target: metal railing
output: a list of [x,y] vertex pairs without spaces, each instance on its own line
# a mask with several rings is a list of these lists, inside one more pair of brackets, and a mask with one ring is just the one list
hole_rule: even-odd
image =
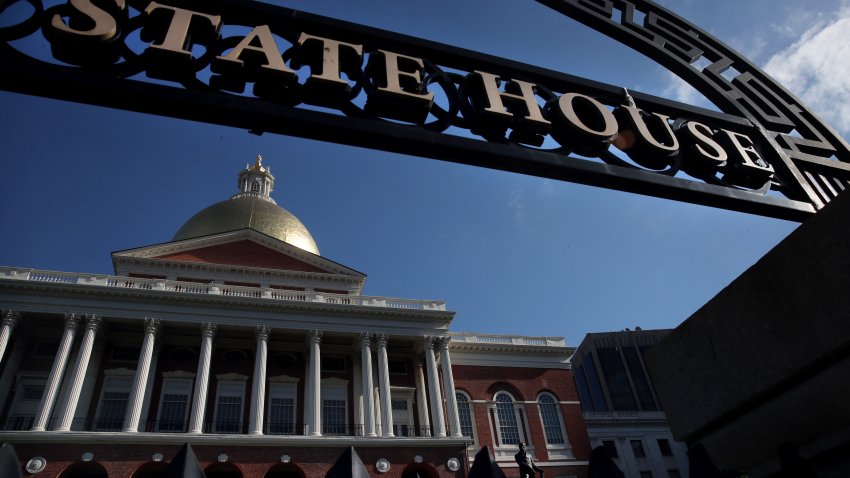
[[437,301],[340,294],[311,291],[296,291],[281,289],[175,281],[162,279],[137,278],[107,275],[62,272],[6,267],[0,267],[0,279],[8,279],[54,283],[99,286],[115,288],[147,290],[189,294],[202,294],[284,301],[307,302],[416,310],[446,311],[445,301]]
[[[189,430],[189,420],[140,420],[138,428],[138,432],[186,434]],[[102,432],[119,432],[123,430],[123,420],[80,418],[72,420],[71,431]],[[203,423],[202,432],[206,434],[217,434],[240,435],[248,433],[248,423],[241,421],[222,421],[210,420]],[[365,436],[365,426],[361,424],[337,423],[327,423],[322,425],[322,436],[347,437]],[[263,432],[267,436],[307,436],[310,431],[307,425],[287,423],[266,423]],[[34,423],[35,416],[16,416],[0,419],[0,428],[4,431],[22,431],[31,430]],[[430,426],[417,426],[401,424],[392,426],[394,437],[431,437]],[[46,430],[56,430],[59,419],[55,417],[48,421]],[[383,433],[380,426],[376,426],[376,435],[380,437]]]

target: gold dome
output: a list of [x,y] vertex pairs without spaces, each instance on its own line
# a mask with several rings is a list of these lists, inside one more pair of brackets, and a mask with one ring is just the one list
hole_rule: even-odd
[[212,205],[194,215],[179,229],[172,240],[176,241],[246,228],[250,228],[293,245],[309,252],[319,255],[318,247],[307,228],[290,212],[266,200],[255,197],[235,197]]

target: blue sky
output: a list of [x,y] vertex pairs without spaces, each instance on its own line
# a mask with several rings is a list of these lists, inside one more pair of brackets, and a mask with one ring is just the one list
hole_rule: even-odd
[[[563,336],[575,346],[587,332],[677,326],[796,227],[795,223],[561,182],[407,156],[274,135],[256,136],[241,130],[0,92],[0,132],[4,173],[0,179],[0,265],[83,272],[112,272],[109,252],[168,241],[183,222],[200,209],[235,193],[236,172],[260,153],[278,179],[273,197],[307,224],[324,256],[369,274],[364,294],[443,300],[456,312],[454,331]],[[408,2],[372,0],[365,2],[333,1],[280,1],[287,6],[496,55],[701,106],[711,105],[653,62],[609,39],[532,1],[454,1]],[[667,7],[719,37],[776,76],[845,135],[850,131],[848,51],[850,8],[844,1],[662,1]]]

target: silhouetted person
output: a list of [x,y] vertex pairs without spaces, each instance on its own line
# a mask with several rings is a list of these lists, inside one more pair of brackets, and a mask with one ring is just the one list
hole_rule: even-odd
[[543,470],[534,464],[534,462],[530,455],[526,451],[526,446],[522,441],[519,445],[519,451],[515,456],[516,461],[519,466],[520,478],[535,478],[535,471],[539,473],[541,478],[543,477]]

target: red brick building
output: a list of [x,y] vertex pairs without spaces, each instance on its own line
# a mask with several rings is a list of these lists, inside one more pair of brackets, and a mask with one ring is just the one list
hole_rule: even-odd
[[459,478],[465,476],[475,452],[487,445],[509,477],[519,476],[513,457],[522,441],[549,478],[584,477],[590,449],[569,362],[572,351],[561,338],[453,333],[448,330],[454,315],[441,301],[401,299],[361,295],[366,275],[321,256],[312,236],[299,220],[271,199],[274,177],[259,160],[238,174],[239,193],[196,214],[166,243],[113,253],[114,275],[43,271],[12,267],[0,267],[0,308],[4,312],[0,337],[0,408],[0,441],[13,443],[27,472],[38,477],[110,477],[143,478],[157,476],[184,443],[190,443],[209,478],[316,478],[324,476],[344,449],[352,446],[374,478]]

